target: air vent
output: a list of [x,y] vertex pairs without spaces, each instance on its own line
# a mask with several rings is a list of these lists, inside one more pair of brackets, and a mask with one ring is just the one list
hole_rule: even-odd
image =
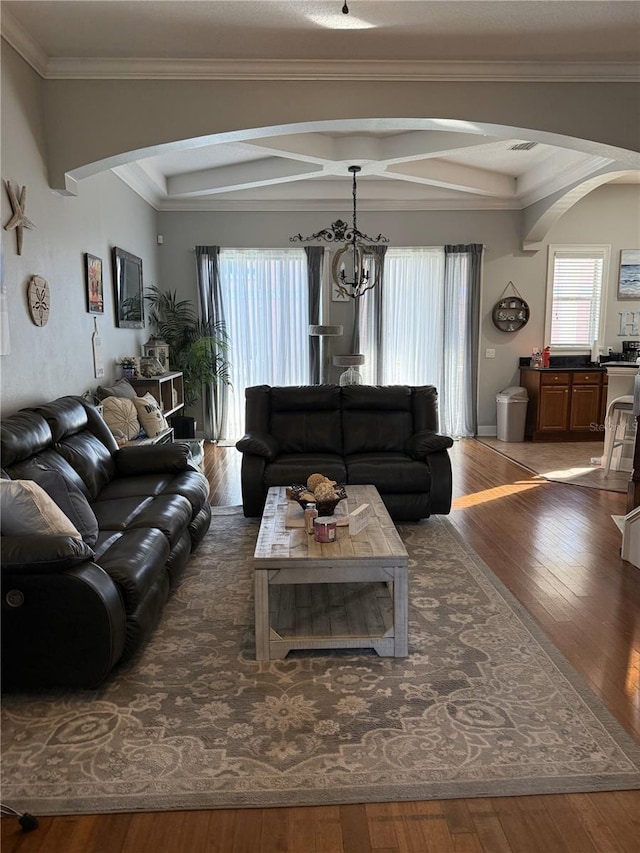
[[511,146],[509,150],[516,151],[523,151],[530,150],[539,144],[536,142],[522,142],[524,143],[519,143],[513,146]]

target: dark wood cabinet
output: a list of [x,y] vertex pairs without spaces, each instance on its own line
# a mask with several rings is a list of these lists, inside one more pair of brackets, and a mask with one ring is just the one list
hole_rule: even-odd
[[522,368],[520,376],[521,385],[527,389],[529,398],[525,435],[527,439],[542,441],[569,441],[584,440],[597,441],[603,439],[604,433],[599,427],[602,422],[603,381],[606,376],[605,370],[587,370],[581,369],[551,370]]
[[569,386],[543,386],[540,388],[537,430],[545,432],[566,431],[568,422],[569,410]]
[[574,384],[571,390],[569,429],[573,431],[579,430],[593,433],[596,426],[599,422],[601,389],[599,384],[587,385]]

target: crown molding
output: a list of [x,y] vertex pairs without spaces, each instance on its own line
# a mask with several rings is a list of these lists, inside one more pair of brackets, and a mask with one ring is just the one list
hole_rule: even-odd
[[381,60],[245,60],[130,58],[77,58],[47,57],[39,47],[8,13],[2,12],[2,35],[44,79],[214,80],[329,81],[455,81],[640,82],[640,62],[541,62]]
[[39,45],[17,21],[10,12],[3,7],[0,20],[0,31],[2,36],[41,77],[46,77],[48,58],[46,54]]
[[[345,206],[335,201],[316,202],[311,200],[253,201],[241,201],[205,199],[190,199],[168,200],[158,201],[153,205],[158,212],[253,212],[257,213],[270,212],[307,212],[320,213],[324,212],[339,213],[342,208],[344,213],[348,213]],[[369,201],[366,205],[358,203],[358,212],[446,211],[467,210],[521,210],[522,204],[518,201],[502,199],[477,198],[479,199],[442,199],[401,201],[393,200]]]
[[251,80],[402,81],[482,81],[621,82],[640,81],[640,65],[636,63],[594,63],[590,62],[548,63],[535,62],[397,61],[321,60],[222,60],[146,59],[50,59],[45,76],[49,79],[163,79],[192,80]]

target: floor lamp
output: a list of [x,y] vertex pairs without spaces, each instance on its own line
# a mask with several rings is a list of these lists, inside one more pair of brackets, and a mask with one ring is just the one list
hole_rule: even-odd
[[320,380],[321,384],[327,384],[329,380],[328,371],[328,361],[326,357],[324,339],[327,337],[335,337],[343,335],[343,325],[309,325],[309,335],[318,337],[319,339]]

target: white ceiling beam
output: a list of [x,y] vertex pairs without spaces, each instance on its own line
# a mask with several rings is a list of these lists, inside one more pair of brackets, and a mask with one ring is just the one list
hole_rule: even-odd
[[396,165],[393,170],[387,170],[386,176],[401,180],[443,187],[477,195],[502,197],[507,199],[515,196],[516,182],[514,178],[497,173],[434,159],[423,161]]
[[408,133],[387,137],[380,140],[380,158],[391,164],[401,163],[412,160],[446,156],[447,153],[458,152],[466,148],[497,142],[497,138],[476,134],[453,133],[442,131],[413,131]]
[[263,160],[182,174],[169,177],[167,183],[169,197],[218,193],[288,182],[322,175],[322,170],[309,165],[277,158],[267,158]]
[[275,137],[269,137],[248,142],[239,143],[239,147],[263,153],[268,152],[275,156],[290,157],[301,162],[314,163],[323,165],[335,159],[334,139],[326,134],[318,133],[309,133]]

